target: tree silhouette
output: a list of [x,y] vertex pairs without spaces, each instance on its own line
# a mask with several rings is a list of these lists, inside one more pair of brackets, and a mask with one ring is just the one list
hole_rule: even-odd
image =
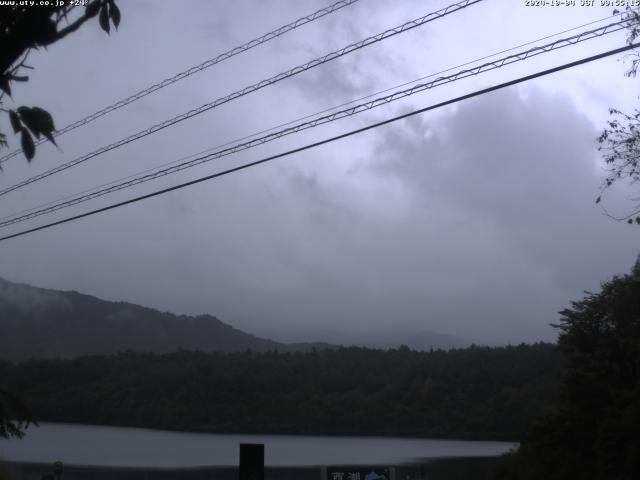
[[640,257],[628,275],[617,276],[602,285],[601,293],[587,293],[584,298],[561,312],[559,344],[565,358],[566,370],[561,386],[559,406],[540,421],[529,433],[516,455],[506,460],[503,470],[497,478],[513,480],[530,480],[544,478],[550,480],[578,479],[589,480],[628,480],[640,478]]
[[[0,84],[0,110],[8,114],[13,131],[20,136],[21,147],[28,161],[32,160],[35,155],[34,137],[38,139],[42,135],[55,144],[53,133],[55,129],[53,118],[47,111],[39,107],[21,106],[15,109],[2,108],[4,96],[12,96],[12,87],[15,82],[26,82],[30,78],[23,72],[32,68],[25,63],[30,51],[34,49],[46,48],[76,31],[89,20],[98,16],[99,26],[109,34],[112,23],[116,30],[120,23],[121,16],[120,11],[114,0],[92,0],[83,8],[70,2],[46,2],[50,5],[21,5],[28,2],[18,2],[12,6],[0,6]],[[0,147],[8,147],[7,135],[0,131]]]
[[[602,185],[600,195],[596,198],[596,203],[600,203],[603,195],[609,188],[623,180],[628,180],[632,184],[637,184],[640,180],[640,110],[636,109],[632,114],[625,113],[612,107],[609,111],[611,117],[602,133],[598,139],[600,145],[599,149],[602,153],[609,172]],[[627,43],[631,45],[640,37],[640,13],[628,6],[623,16],[628,31]],[[634,198],[635,203],[627,213],[621,217],[609,216],[618,220],[624,220],[628,223],[640,225],[640,198]],[[626,71],[626,76],[635,77],[640,66],[640,55],[637,51],[630,55],[632,59],[630,68]],[[614,10],[614,14],[620,12]]]
[[[15,5],[0,6],[0,110],[8,114],[11,126],[15,134],[19,134],[22,149],[28,161],[32,160],[35,155],[35,144],[33,138],[38,138],[42,135],[55,144],[53,133],[55,129],[53,118],[47,111],[39,107],[21,106],[15,109],[2,108],[5,95],[12,97],[12,85],[16,82],[27,82],[30,78],[24,74],[24,70],[34,69],[25,63],[31,49],[46,48],[76,31],[90,19],[98,16],[100,27],[109,34],[111,21],[116,29],[120,23],[121,14],[114,0],[92,0],[85,6],[84,10],[70,2],[46,2],[50,5],[27,5],[17,1]],[[20,438],[31,421],[28,411],[21,401],[14,395],[8,391],[0,389],[0,437],[8,438],[15,437]],[[0,132],[0,148],[9,146],[6,133]]]
[[24,435],[24,431],[30,423],[35,423],[32,419],[31,415],[22,402],[13,395],[7,391],[0,389],[0,438],[20,438]]

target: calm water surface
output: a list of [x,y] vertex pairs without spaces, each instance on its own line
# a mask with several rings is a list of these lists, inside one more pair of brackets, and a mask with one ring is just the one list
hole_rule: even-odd
[[400,464],[420,458],[440,458],[456,456],[497,456],[516,446],[516,443],[498,442],[370,437],[340,437],[316,436],[215,434],[185,433],[145,429],[47,423],[41,423],[39,427],[29,427],[27,435],[21,440],[0,440],[0,459],[17,461],[40,462],[52,462],[58,460],[72,464],[90,465],[174,467],[238,465],[240,443],[265,443],[265,464],[271,466],[297,466],[363,464]]

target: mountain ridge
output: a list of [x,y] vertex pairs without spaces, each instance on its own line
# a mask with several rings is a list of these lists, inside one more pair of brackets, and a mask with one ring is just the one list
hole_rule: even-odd
[[[85,355],[106,354],[128,351],[166,353],[182,350],[231,353],[249,350],[259,352],[273,351],[290,352],[338,347],[334,344],[323,342],[308,342],[286,343],[256,336],[236,328],[209,314],[190,316],[176,314],[122,301],[109,301],[73,290],[69,291],[47,289],[9,281],[0,277],[0,329],[3,333],[0,337],[0,359],[11,361],[22,361],[34,358],[73,358]],[[402,341],[381,343],[364,341],[367,346],[386,349],[401,345]],[[430,349],[428,338],[423,348],[417,342],[409,345],[412,349]],[[442,347],[442,338],[455,338],[442,334],[438,344],[430,345],[437,348]],[[452,342],[449,347],[458,345]]]
[[193,316],[177,315],[123,301],[114,302],[74,291],[61,291],[36,287],[26,284],[16,283],[0,278],[0,329],[4,333],[0,338],[0,358],[12,361],[21,361],[33,358],[72,358],[84,355],[109,354],[130,350],[142,352],[165,353],[180,350],[191,350],[228,353],[250,350],[260,352],[276,350],[287,351],[307,351],[313,348],[335,348],[327,343],[284,343],[252,335],[223,322],[215,316],[207,314]]

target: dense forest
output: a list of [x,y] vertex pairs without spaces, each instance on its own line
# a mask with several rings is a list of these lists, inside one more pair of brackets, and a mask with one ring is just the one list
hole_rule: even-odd
[[445,351],[415,352],[406,347],[387,351],[353,347],[293,353],[287,352],[204,353],[184,351],[167,354],[146,354],[130,352],[107,356],[90,356],[66,360],[34,360],[16,364],[0,363],[0,377],[27,405],[37,420],[161,428],[192,431],[321,434],[358,434],[518,440],[534,420],[553,405],[563,363],[554,345],[538,344],[497,348],[475,347]]

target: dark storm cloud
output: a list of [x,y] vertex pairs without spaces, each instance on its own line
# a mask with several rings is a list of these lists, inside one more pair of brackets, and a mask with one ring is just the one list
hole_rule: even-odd
[[[371,44],[344,57],[338,58],[289,80],[291,86],[298,90],[305,100],[327,107],[336,105],[359,98],[390,86],[393,80],[400,79],[397,83],[414,74],[413,69],[409,67],[402,53],[407,48],[409,40],[399,36],[390,38],[383,42]],[[405,6],[404,11],[395,11],[381,22],[377,14],[385,8],[383,3],[375,1],[357,3],[345,11],[343,15],[330,16],[324,20],[323,27],[303,46],[304,54],[301,64],[340,50],[346,46],[355,44],[424,14],[425,7],[419,8],[414,4]],[[410,31],[406,36],[415,38],[421,35],[429,34],[424,27],[421,32]],[[382,69],[386,74],[382,77],[377,73]],[[431,7],[426,7],[430,11]]]
[[366,73],[372,70],[363,59],[352,58],[348,60],[338,59],[331,62],[321,69],[315,69],[296,78],[291,82],[303,95],[310,97],[326,106],[332,106],[361,97],[377,89],[377,82],[373,75]]
[[[638,248],[633,233],[619,235],[621,226],[605,219],[593,203],[601,180],[596,174],[595,129],[564,96],[544,94],[532,88],[523,99],[515,88],[459,105],[455,112],[413,119],[388,131],[379,146],[380,153],[373,169],[382,177],[399,179],[411,195],[415,209],[438,217],[432,226],[442,232],[443,240],[448,236],[442,225],[458,226],[459,233],[467,238],[466,247],[460,252],[458,266],[479,280],[461,305],[453,303],[449,312],[473,309],[474,304],[494,317],[488,323],[500,322],[524,328],[555,320],[554,312],[586,288],[594,288],[608,273],[631,263]],[[495,289],[502,283],[506,289],[501,292]]]

